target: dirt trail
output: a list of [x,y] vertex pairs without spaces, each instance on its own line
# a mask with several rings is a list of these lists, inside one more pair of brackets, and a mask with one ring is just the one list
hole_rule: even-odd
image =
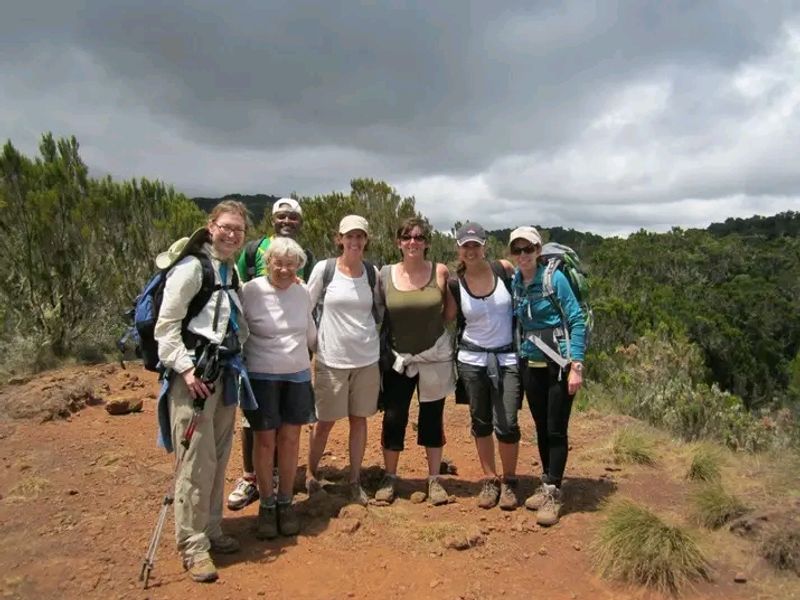
[[[424,453],[414,445],[413,426],[409,427],[406,452],[402,455],[400,497],[391,507],[345,508],[336,518],[340,490],[334,485],[328,498],[309,499],[299,489],[296,498],[303,517],[303,532],[297,538],[260,542],[251,535],[258,507],[225,513],[224,528],[243,543],[240,554],[219,558],[220,581],[203,586],[189,582],[174,551],[172,516],[163,535],[150,590],[142,591],[136,577],[172,470],[171,457],[155,446],[155,376],[131,365],[127,371],[109,365],[62,369],[0,390],[7,414],[11,404],[27,418],[0,420],[0,594],[5,598],[92,598],[181,599],[196,596],[225,599],[268,598],[426,598],[446,599],[535,598],[561,599],[660,598],[660,594],[603,581],[592,574],[590,545],[603,501],[618,494],[680,516],[686,491],[671,457],[656,468],[615,466],[605,446],[626,418],[579,413],[573,417],[566,513],[558,526],[545,530],[535,525],[534,515],[522,508],[510,513],[475,507],[480,472],[469,430],[468,410],[449,401],[446,410],[447,445],[444,454],[459,470],[444,483],[456,501],[440,508],[410,502],[411,493],[424,489]],[[755,546],[726,531],[704,536],[702,542],[712,559],[714,580],[687,591],[686,598],[798,598],[798,578],[772,575],[755,553]],[[73,401],[86,407],[67,418],[41,422],[42,412],[21,409],[38,406],[49,390],[79,386],[88,381],[96,392]],[[322,472],[335,484],[345,478],[347,431],[343,422],[334,429]],[[520,464],[524,496],[532,491],[536,467],[531,418],[525,409]],[[365,479],[371,493],[380,477],[380,416],[370,420]],[[101,403],[131,395],[144,398],[143,412],[111,417]],[[480,543],[465,551],[444,548],[443,539],[472,534]],[[229,491],[240,470],[238,439],[228,471]],[[746,585],[732,582],[737,571],[748,574]],[[307,451],[303,440],[301,464]]]

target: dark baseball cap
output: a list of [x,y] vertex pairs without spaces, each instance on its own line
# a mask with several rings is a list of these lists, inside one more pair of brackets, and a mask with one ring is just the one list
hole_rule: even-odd
[[458,245],[461,246],[468,242],[476,242],[484,246],[486,242],[486,234],[484,228],[479,224],[472,222],[468,222],[461,226],[456,233],[456,240]]

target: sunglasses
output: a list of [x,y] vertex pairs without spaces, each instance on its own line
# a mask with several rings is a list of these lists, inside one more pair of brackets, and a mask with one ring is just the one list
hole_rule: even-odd
[[514,246],[516,247],[511,247],[510,252],[513,255],[528,254],[532,254],[536,252],[539,247],[535,245],[530,245],[522,247]]
[[426,236],[422,235],[401,235],[400,238],[401,241],[412,241],[419,242],[426,242],[427,240]]

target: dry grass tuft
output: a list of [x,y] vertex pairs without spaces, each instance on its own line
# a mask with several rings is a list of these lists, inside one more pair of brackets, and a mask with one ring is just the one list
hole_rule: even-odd
[[719,453],[715,448],[707,446],[699,446],[693,455],[691,462],[686,474],[686,478],[692,481],[711,482],[718,482],[721,478],[721,458]]
[[693,517],[696,522],[710,529],[717,529],[726,523],[742,515],[747,511],[747,507],[735,496],[727,492],[720,483],[713,483],[702,486],[691,494],[691,500],[693,507]]
[[782,529],[769,536],[763,543],[761,549],[761,554],[768,562],[772,566],[777,570],[792,571],[800,576],[800,531],[797,529]]
[[636,428],[626,427],[618,432],[613,441],[612,447],[612,451],[615,461],[621,464],[640,464],[650,466],[654,466],[656,462],[655,457],[655,444],[653,439],[642,431]]
[[709,564],[693,539],[684,529],[666,524],[656,515],[645,508],[627,500],[612,503],[607,511],[607,518],[601,527],[597,538],[592,546],[594,564],[601,576],[655,588],[663,592],[676,593],[690,581],[709,578]]

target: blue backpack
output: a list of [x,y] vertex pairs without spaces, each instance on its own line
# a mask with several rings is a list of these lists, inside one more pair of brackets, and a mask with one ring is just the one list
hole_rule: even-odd
[[203,252],[195,250],[182,253],[171,265],[158,271],[152,276],[134,301],[134,305],[126,314],[130,323],[129,327],[118,343],[119,350],[124,354],[127,340],[132,339],[135,345],[136,356],[142,359],[143,365],[149,371],[161,372],[158,354],[158,344],[153,335],[162,302],[167,275],[174,265],[187,256],[194,256],[199,260],[202,268],[202,282],[200,290],[190,302],[185,317],[182,322],[181,330],[184,343],[189,350],[194,350],[203,338],[188,331],[188,323],[201,312],[210,299],[214,291],[231,289],[238,290],[239,286],[238,274],[234,268],[230,285],[217,285],[213,266],[209,257]]

